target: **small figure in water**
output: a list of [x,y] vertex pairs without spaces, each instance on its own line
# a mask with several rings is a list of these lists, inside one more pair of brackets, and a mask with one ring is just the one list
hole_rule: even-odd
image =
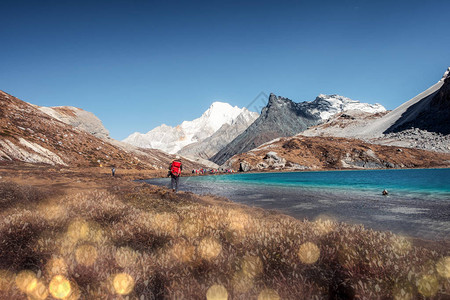
[[115,172],[116,170],[114,166],[111,168],[112,174],[113,178],[115,176]]
[[385,188],[382,193],[382,195],[387,196],[389,194],[387,190]]

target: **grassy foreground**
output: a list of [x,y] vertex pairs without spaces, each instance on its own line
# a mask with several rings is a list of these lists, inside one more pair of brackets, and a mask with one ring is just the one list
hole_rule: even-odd
[[121,180],[105,180],[104,186],[84,188],[80,186],[75,188],[47,186],[36,187],[8,182],[0,182],[0,299],[260,299],[450,299],[450,249],[444,246],[423,247],[406,238],[386,232],[378,232],[321,218],[315,221],[302,221],[271,211],[242,206],[214,196],[199,196],[189,193],[174,194],[165,189]]

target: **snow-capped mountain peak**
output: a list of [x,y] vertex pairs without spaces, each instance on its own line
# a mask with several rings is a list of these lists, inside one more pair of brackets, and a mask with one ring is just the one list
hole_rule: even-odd
[[235,106],[231,106],[230,104],[217,101],[213,103],[200,117],[191,121],[183,121],[181,124],[174,127],[163,125],[157,127],[144,134],[138,133],[134,133],[122,141],[143,148],[150,148],[159,149],[172,154],[177,152],[182,148],[192,143],[202,141],[213,134],[225,124],[230,124],[245,110]]
[[[193,122],[206,124],[211,127],[214,131],[218,130],[222,125],[226,124],[230,124],[242,111],[239,107],[235,106],[234,107],[227,103],[217,101],[212,103],[208,109],[203,113],[201,117],[197,119],[192,121]],[[186,122],[186,123],[190,121],[185,121],[182,125]]]

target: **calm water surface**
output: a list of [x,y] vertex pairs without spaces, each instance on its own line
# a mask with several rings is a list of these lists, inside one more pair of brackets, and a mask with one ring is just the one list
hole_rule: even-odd
[[[320,216],[325,215],[344,222],[359,224],[378,230],[390,230],[397,233],[421,238],[450,240],[450,169],[416,169],[412,170],[378,170],[299,172],[281,173],[263,173],[186,177],[180,179],[180,190],[189,191],[200,194],[215,194],[227,197],[236,202],[268,209],[275,209],[300,219],[306,218],[312,220]],[[152,184],[168,186],[171,181],[167,178],[145,180]],[[390,191],[388,196],[381,196],[382,189]]]

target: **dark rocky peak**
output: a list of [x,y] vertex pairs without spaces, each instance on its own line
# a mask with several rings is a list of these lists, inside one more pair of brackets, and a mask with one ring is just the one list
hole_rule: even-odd
[[[447,74],[445,79],[444,78],[444,83],[440,89],[437,94],[433,99],[431,103],[432,106],[438,106],[436,107],[440,110],[448,111],[446,112],[449,113],[450,107],[450,68],[449,68],[446,73]],[[450,118],[450,113],[449,116]]]
[[308,106],[309,102],[303,102],[297,103],[293,101],[288,98],[274,95],[276,94],[270,93],[268,104],[262,109],[261,116],[278,115],[284,115],[287,113],[294,113],[295,115],[315,119],[318,117],[312,115],[308,110]]
[[269,97],[269,101],[268,102],[267,107],[276,106],[281,106],[284,104],[290,103],[294,103],[293,101],[287,98],[279,96],[274,95],[276,94],[271,93]]
[[443,80],[442,86],[437,90],[431,94],[421,99],[414,104],[408,107],[407,109],[395,123],[384,132],[385,134],[392,133],[396,133],[407,130],[414,129],[418,129],[445,135],[450,135],[450,124],[448,121],[450,118],[450,68],[448,68],[443,77],[438,83],[440,84]]
[[444,81],[449,78],[450,78],[450,67],[448,67],[446,71],[445,71],[443,76],[442,77],[440,81]]

